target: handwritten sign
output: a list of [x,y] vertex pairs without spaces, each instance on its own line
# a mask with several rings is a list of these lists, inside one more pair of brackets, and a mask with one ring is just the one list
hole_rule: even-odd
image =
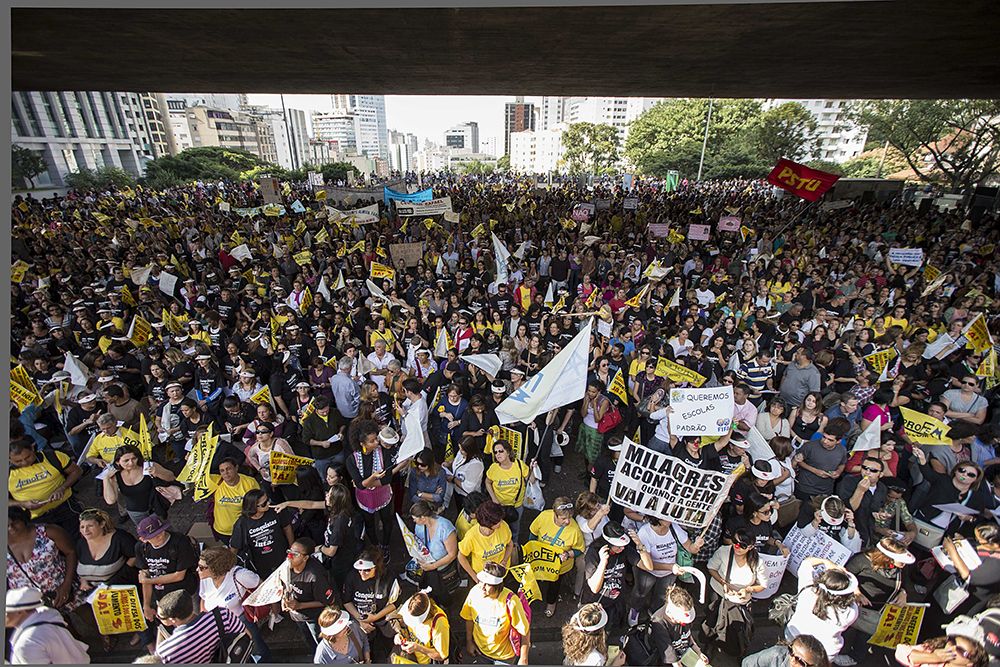
[[733,390],[731,386],[701,389],[697,388],[675,389],[670,390],[670,406],[673,411],[670,417],[670,434],[677,436],[723,436],[731,430],[734,409]]

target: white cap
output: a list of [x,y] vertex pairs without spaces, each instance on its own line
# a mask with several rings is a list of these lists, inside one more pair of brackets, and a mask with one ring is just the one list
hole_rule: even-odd
[[78,400],[79,403],[85,403],[94,401],[98,398],[96,394],[90,393],[91,394],[86,394],[80,397]]
[[781,467],[779,463],[773,459],[761,460],[755,461],[751,467],[751,471],[754,476],[760,479],[767,481],[776,480],[781,474]]
[[26,611],[37,609],[43,606],[42,595],[38,589],[31,587],[9,589],[6,593],[5,608],[6,612]]
[[328,637],[337,635],[350,625],[350,614],[345,610],[341,610],[340,615],[331,625],[321,628],[321,634]]
[[367,570],[374,569],[375,565],[373,561],[362,558],[354,563],[353,567],[357,570]]

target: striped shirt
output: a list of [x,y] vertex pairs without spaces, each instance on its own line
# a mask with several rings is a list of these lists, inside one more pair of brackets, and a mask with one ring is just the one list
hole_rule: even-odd
[[758,365],[755,359],[746,363],[742,364],[737,373],[738,378],[750,388],[750,395],[759,395],[766,387],[768,379],[772,378],[774,374],[774,369],[770,364]]
[[[158,645],[156,653],[162,660],[164,664],[186,663],[191,664],[211,664],[219,647],[220,638],[213,612],[206,612],[198,615],[189,623],[176,627],[171,635]],[[227,609],[218,609],[226,635],[230,637],[244,631],[245,627],[240,619]]]

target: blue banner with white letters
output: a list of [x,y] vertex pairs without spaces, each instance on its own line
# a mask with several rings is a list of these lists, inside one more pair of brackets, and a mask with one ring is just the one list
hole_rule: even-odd
[[388,187],[384,187],[384,203],[388,208],[390,200],[406,202],[424,202],[433,199],[433,195],[432,188],[427,188],[414,193],[404,193],[393,190]]

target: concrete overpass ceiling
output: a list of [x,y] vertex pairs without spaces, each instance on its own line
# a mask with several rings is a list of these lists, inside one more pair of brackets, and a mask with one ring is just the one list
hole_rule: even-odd
[[991,0],[886,0],[834,2],[629,3],[610,6],[577,6],[555,1],[497,2],[491,7],[459,7],[442,1],[434,8],[403,8],[369,0],[363,7],[255,9],[222,8],[144,9],[20,7],[11,9],[12,85],[18,90],[142,90],[192,92],[328,93],[338,91],[398,94],[480,94],[834,98],[945,97],[1000,97],[1000,14]]

